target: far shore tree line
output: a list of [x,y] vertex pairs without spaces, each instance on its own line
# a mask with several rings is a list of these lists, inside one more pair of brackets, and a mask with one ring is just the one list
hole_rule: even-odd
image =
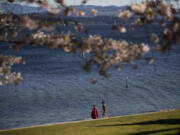
[[[114,67],[117,70],[122,70],[122,63],[124,63],[136,70],[139,66],[135,62],[141,59],[146,60],[148,64],[152,64],[154,60],[153,56],[147,56],[153,49],[157,52],[166,52],[171,50],[172,46],[180,44],[180,18],[179,9],[174,8],[173,4],[170,4],[168,0],[149,0],[138,3],[135,2],[125,8],[124,10],[120,9],[117,13],[118,18],[120,22],[127,22],[135,16],[134,22],[128,25],[132,32],[142,27],[156,23],[163,29],[163,31],[160,36],[155,33],[148,33],[151,35],[150,40],[154,46],[150,47],[147,43],[139,43],[128,41],[119,37],[119,40],[108,38],[104,39],[99,35],[89,35],[89,30],[83,26],[83,22],[81,18],[87,14],[81,10],[76,10],[75,6],[67,6],[65,0],[55,0],[55,4],[51,4],[44,0],[3,0],[11,5],[15,2],[30,4],[35,4],[44,9],[49,13],[50,20],[44,21],[38,18],[38,14],[26,15],[16,15],[11,12],[7,13],[3,13],[2,6],[0,9],[0,39],[1,43],[6,42],[10,43],[10,49],[17,51],[25,45],[34,45],[47,46],[54,49],[59,48],[68,53],[75,55],[80,53],[85,54],[90,54],[83,67],[83,70],[90,72],[92,67],[96,65],[98,74],[104,77],[108,77],[111,75],[107,72]],[[13,64],[26,64],[22,57],[17,57],[3,54],[3,52],[0,52],[0,85],[3,85],[11,83],[17,85],[21,83],[23,78],[20,72],[13,72]],[[82,36],[80,40],[77,37],[72,31],[68,32],[56,33],[53,30],[57,24],[62,24],[66,27],[69,23],[74,26],[74,29],[78,32],[83,32],[89,36],[84,37]],[[112,24],[112,32],[115,30],[121,33],[127,33],[127,26],[122,23],[118,23],[116,24]],[[98,18],[98,11],[95,9],[90,9],[90,14],[96,18]],[[19,40],[18,36],[24,29],[28,29],[30,32],[23,35]],[[94,84],[98,81],[95,77],[90,81]],[[89,0],[82,0],[81,5],[85,5]],[[62,18],[60,19],[55,16],[60,13],[62,14]],[[173,0],[178,4],[180,0]],[[72,14],[78,16],[73,18]],[[47,20],[44,16],[41,18]],[[47,33],[43,32],[47,30]]]

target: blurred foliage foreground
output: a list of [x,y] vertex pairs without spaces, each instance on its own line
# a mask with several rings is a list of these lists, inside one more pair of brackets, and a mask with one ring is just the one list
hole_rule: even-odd
[[[83,32],[87,34],[86,38],[82,36],[79,40],[72,31],[57,33],[53,32],[53,30],[58,23],[54,21],[43,21],[35,19],[30,16],[26,15],[17,16],[12,13],[4,13],[1,7],[0,12],[0,42],[7,42],[11,44],[10,48],[17,51],[24,45],[36,45],[47,46],[51,48],[60,48],[64,51],[72,54],[73,55],[78,54],[89,55],[86,59],[83,68],[85,71],[90,72],[93,66],[97,67],[97,71],[101,76],[106,77],[111,76],[108,72],[109,69],[114,68],[118,70],[122,69],[122,64],[126,64],[133,67],[133,69],[138,69],[137,61],[141,59],[146,59],[147,63],[152,64],[154,60],[153,56],[146,57],[147,54],[153,50],[157,52],[166,52],[171,50],[172,46],[179,44],[180,38],[180,25],[179,10],[175,9],[172,5],[166,3],[162,0],[147,0],[146,2],[138,3],[133,3],[125,8],[124,10],[120,9],[117,14],[120,20],[124,20],[124,24],[113,24],[111,28],[113,32],[115,30],[121,33],[127,33],[127,27],[133,31],[140,28],[157,22],[161,28],[162,27],[163,31],[160,36],[155,33],[150,33],[153,46],[152,48],[146,43],[140,43],[132,42],[119,38],[119,40],[109,39],[104,39],[99,35],[88,35],[88,29],[84,29],[83,23],[76,21],[71,21],[71,25],[74,25],[74,29],[78,32]],[[81,10],[78,12],[74,6],[67,6],[65,0],[55,0],[56,4],[50,4],[45,0],[3,0],[11,5],[15,2],[30,4],[35,4],[47,11],[52,17],[58,15],[70,17],[72,14],[79,17],[86,16],[85,12]],[[20,84],[23,79],[21,73],[13,72],[11,67],[15,64],[25,64],[25,63],[22,57],[8,56],[0,52],[0,85],[12,83],[16,85]],[[92,16],[98,15],[98,11],[94,8],[89,11]],[[28,33],[22,35],[20,39],[18,35],[25,29],[29,29]],[[125,26],[127,20],[132,19],[130,18],[135,17],[134,22],[131,23]],[[94,84],[98,81],[95,77],[90,81]],[[86,4],[88,0],[82,0],[82,5]],[[64,27],[68,26],[68,22],[64,21]]]

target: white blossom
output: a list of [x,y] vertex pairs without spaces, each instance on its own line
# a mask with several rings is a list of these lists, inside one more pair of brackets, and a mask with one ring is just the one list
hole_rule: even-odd
[[121,19],[129,19],[131,16],[131,12],[128,10],[126,10],[122,11],[124,10],[119,10],[118,15]]
[[93,15],[95,15],[99,12],[95,9],[91,9],[91,14]]
[[153,43],[158,43],[159,41],[159,37],[154,33],[152,33],[151,40]]
[[22,26],[26,27],[32,30],[33,29],[37,28],[38,26],[38,24],[29,17],[27,16],[23,16],[22,19],[22,23],[21,21],[22,25]]
[[83,11],[79,11],[78,13],[77,11],[77,16],[84,16],[85,14],[85,12]]
[[54,0],[62,6],[66,6],[66,4],[65,0]]
[[146,11],[147,5],[146,7],[146,3],[133,3],[131,6],[131,10],[136,13],[138,14],[142,14]]
[[150,49],[148,45],[143,43],[141,45],[141,49],[143,53],[146,53],[150,51]]
[[124,26],[120,25],[118,25],[117,28],[121,33],[125,33],[126,32],[126,28]]
[[160,13],[161,14],[165,16],[169,19],[173,18],[172,17],[172,10],[170,6],[163,3],[161,3],[158,5],[158,9]]

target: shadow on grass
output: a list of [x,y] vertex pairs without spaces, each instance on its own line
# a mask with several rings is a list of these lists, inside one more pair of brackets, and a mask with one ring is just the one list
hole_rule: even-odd
[[[103,125],[99,125],[95,127],[108,127],[119,126],[123,126],[138,125],[145,125],[160,124],[173,125],[180,125],[180,121],[180,119],[165,119],[161,120],[150,121],[140,122],[135,123],[119,124],[115,124]],[[177,133],[163,134],[166,135],[180,135],[180,130],[180,126],[179,127],[179,128],[171,128],[158,130],[150,131],[145,131],[137,133],[133,133],[129,135],[148,135],[162,132],[175,131],[177,131]]]
[[[173,135],[180,135],[179,133],[180,133],[179,128],[168,128],[170,129],[166,129],[151,131],[143,131],[145,132],[133,133],[129,135],[148,135],[162,132],[172,131],[176,131],[176,130],[179,132],[175,133],[170,134]],[[169,132],[168,135],[170,135]]]
[[116,124],[102,125],[98,125],[98,127],[113,126],[121,126],[136,125],[146,125],[159,124],[163,124],[172,125],[170,124],[176,125],[180,125],[180,119],[165,119],[161,120],[150,121],[140,122],[134,123],[120,124]]

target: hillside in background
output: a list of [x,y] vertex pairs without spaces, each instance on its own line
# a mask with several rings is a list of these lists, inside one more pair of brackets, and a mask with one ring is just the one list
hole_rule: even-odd
[[[46,10],[39,7],[35,7],[26,5],[14,4],[4,3],[0,3],[0,4],[2,7],[4,13],[13,12],[15,14],[23,14],[40,13],[47,13],[47,11]],[[97,10],[98,10],[98,15],[105,16],[117,16],[117,11],[121,8],[126,8],[124,7],[108,6],[99,6],[87,5],[85,6],[75,6],[75,7],[77,10],[78,11],[82,10],[87,14],[84,16],[88,17],[86,16],[91,16],[90,14],[90,10],[93,8]],[[62,14],[62,12],[59,13]]]
[[[81,17],[78,17],[74,14],[70,16],[66,16],[63,14],[63,10],[61,6],[61,12],[55,16],[53,16],[46,10],[39,7],[35,7],[26,5],[17,4],[12,4],[0,2],[0,4],[2,8],[3,13],[13,12],[15,14],[19,16],[24,15],[28,15],[36,19],[43,21],[59,21],[61,25],[61,23],[69,24],[69,22],[81,22],[84,24],[126,24],[124,23],[128,24],[133,23],[136,18],[136,16],[134,16],[130,19],[127,21],[121,20],[117,15],[119,10],[121,9],[125,9],[127,7],[125,6],[118,7],[116,6],[97,6],[89,5],[79,6],[75,6],[76,10],[79,11],[81,10],[85,12],[86,13],[85,16]],[[92,16],[90,13],[91,9],[95,9],[99,11],[98,12],[97,16]]]

